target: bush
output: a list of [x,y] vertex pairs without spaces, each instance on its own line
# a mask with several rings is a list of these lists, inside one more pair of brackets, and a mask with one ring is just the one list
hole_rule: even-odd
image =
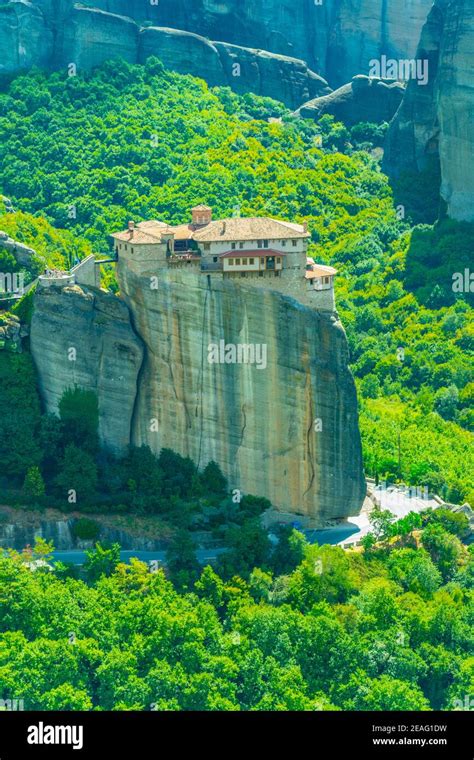
[[74,524],[72,530],[74,536],[79,539],[84,540],[97,540],[101,531],[101,526],[94,520],[87,518],[79,518]]

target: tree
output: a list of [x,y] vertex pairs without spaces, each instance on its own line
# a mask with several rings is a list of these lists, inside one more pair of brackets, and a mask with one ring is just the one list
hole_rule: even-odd
[[422,543],[430,555],[432,560],[441,573],[445,582],[454,576],[464,549],[458,538],[453,535],[448,533],[441,525],[433,524],[427,526],[423,532],[422,539]]
[[86,561],[84,566],[89,582],[93,583],[103,576],[110,576],[118,565],[120,558],[120,545],[116,543],[108,545],[97,543],[93,550],[86,550]]
[[80,506],[87,505],[95,493],[98,481],[97,467],[92,457],[89,453],[78,448],[71,444],[66,447],[59,473],[55,479],[55,484],[62,502],[65,506],[74,509],[76,505]]
[[205,494],[210,493],[223,497],[227,491],[227,481],[222,472],[218,464],[211,460],[206,466],[200,477],[201,482],[203,486]]
[[166,553],[166,566],[170,577],[178,589],[189,589],[198,578],[200,567],[196,555],[196,546],[189,532],[185,530],[178,530],[175,535]]
[[59,402],[59,411],[61,420],[63,424],[63,436],[66,443],[75,445],[92,455],[96,454],[99,448],[98,429],[99,414],[98,409],[98,402],[96,393],[77,388],[65,390]]
[[45,485],[39,467],[34,466],[29,468],[24,480],[23,489],[23,495],[27,503],[34,505],[42,504],[41,503],[45,494]]

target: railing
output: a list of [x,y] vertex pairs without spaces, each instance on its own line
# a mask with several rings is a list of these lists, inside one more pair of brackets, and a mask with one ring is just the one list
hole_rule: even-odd
[[223,267],[221,262],[208,262],[203,260],[202,262],[201,260],[201,271],[203,272],[222,271]]

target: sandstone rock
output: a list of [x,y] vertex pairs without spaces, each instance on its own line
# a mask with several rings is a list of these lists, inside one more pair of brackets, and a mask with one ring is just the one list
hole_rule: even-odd
[[474,6],[467,0],[436,0],[421,34],[417,57],[428,59],[429,77],[427,86],[421,86],[414,80],[409,82],[406,94],[388,133],[383,168],[390,176],[396,177],[404,171],[421,172],[436,158],[440,160],[442,180],[441,194],[447,204],[448,214],[454,219],[472,221],[474,217],[474,140],[472,126],[472,115],[474,104],[474,84],[472,78],[474,67],[474,50],[472,46],[474,31]]
[[402,100],[404,92],[404,86],[397,82],[388,83],[376,78],[370,78],[359,74],[349,83],[329,94],[309,101],[301,106],[297,111],[302,117],[318,119],[326,113],[333,115],[336,119],[350,126],[359,122],[372,122],[379,123],[391,120],[396,112]]
[[[213,279],[209,285],[206,276],[179,271],[160,271],[159,291],[151,290],[146,274],[119,263],[118,271],[121,291],[133,315],[133,323],[147,346],[131,433],[134,445],[147,444],[156,452],[166,446],[192,458],[202,468],[212,459],[219,462],[232,488],[268,497],[276,507],[309,516],[316,522],[357,513],[365,494],[354,382],[348,367],[348,348],[343,328],[335,316],[308,308],[293,298],[278,293]],[[264,370],[253,365],[208,363],[208,346],[223,339],[228,343],[254,343],[267,345],[268,365]],[[315,419],[320,418],[323,430],[318,431]]]
[[[73,286],[64,288],[38,288],[34,300],[34,312],[31,325],[31,352],[37,368],[41,393],[47,412],[58,413],[58,404],[65,389],[77,387],[97,393],[99,408],[99,431],[102,441],[113,450],[122,450],[129,445],[132,415],[134,408],[138,376],[143,360],[143,344],[133,330],[128,309],[122,301],[114,296],[98,291]],[[70,361],[70,348],[76,349],[76,361]]]
[[41,66],[47,66],[53,51],[53,35],[52,30],[40,8],[31,3],[17,1],[0,5],[0,75],[13,73],[29,68],[34,65]]
[[[228,56],[238,54],[250,73],[239,81],[230,80],[231,86],[253,89],[259,85],[261,94],[279,98],[295,109],[303,101],[324,93],[319,87],[318,73],[337,87],[360,73],[368,73],[369,60],[384,53],[398,57],[412,56],[431,0],[401,0],[396,4],[370,0],[360,0],[355,7],[353,0],[325,0],[321,5],[284,0],[162,0],[155,5],[141,0],[94,0],[92,8],[73,4],[73,0],[33,0],[29,3],[9,0],[0,10],[0,48],[5,71],[18,71],[35,64],[55,67],[75,63],[80,66],[91,66],[119,55],[130,61],[142,60],[148,47],[163,46],[169,64],[183,72],[187,60],[192,74],[198,68],[203,78],[202,62],[210,62],[209,81],[221,83],[215,76],[221,69],[212,49],[219,46],[207,40],[220,40]],[[145,50],[138,51],[138,28],[145,25],[191,32],[199,39],[186,38],[181,34],[162,36],[148,30],[140,36]],[[287,63],[272,57],[272,52],[290,59]],[[225,56],[221,64],[227,72]],[[294,64],[295,59],[307,62]]]
[[[265,496],[279,509],[309,516],[314,525],[322,525],[327,519],[357,514],[365,494],[355,388],[348,364],[348,348],[345,334],[335,314],[318,312],[282,293],[231,283],[184,271],[160,271],[158,291],[150,289],[147,274],[119,264],[118,271],[123,301],[115,296],[77,286],[40,288],[35,297],[35,308],[31,328],[31,349],[38,371],[40,388],[47,410],[55,413],[64,390],[75,385],[98,393],[101,439],[114,450],[121,451],[130,443],[150,446],[156,453],[165,446],[191,458],[202,468],[212,459],[219,462],[232,488]],[[267,345],[267,364],[265,370],[249,364],[209,364],[208,344],[222,339],[230,343],[259,343]],[[77,348],[76,362],[69,361],[68,350]]]
[[56,66],[66,67],[74,63],[78,70],[91,68],[100,64],[109,59],[120,58],[134,64],[138,59],[138,37],[139,29],[134,21],[125,17],[106,13],[100,10],[80,7],[74,7],[59,31],[58,40],[54,58]]

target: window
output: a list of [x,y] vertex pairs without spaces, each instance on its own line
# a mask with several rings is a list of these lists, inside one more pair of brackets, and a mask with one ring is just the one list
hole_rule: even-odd
[[243,258],[242,260],[242,264],[245,265],[247,265],[247,258]]
[[133,255],[134,251],[133,246],[131,249],[131,252]]
[[242,242],[239,243],[239,248],[242,249],[244,248],[244,243]]
[[242,277],[246,277],[246,272],[241,272],[240,275]]
[[250,258],[249,261],[249,265],[254,265],[254,260],[255,262],[254,258]]
[[269,246],[269,242],[268,240],[264,240],[263,242],[263,246],[264,248],[268,248]]
[[232,247],[232,250],[235,250],[236,248],[236,243],[234,242],[231,247]]
[[263,245],[263,241],[259,240],[257,242],[258,248],[262,248]]
[[324,283],[327,284],[329,283],[329,277],[324,277]]
[[282,258],[278,257],[277,256],[276,261],[279,265],[281,263],[281,259]]
[[218,257],[216,256],[213,257],[213,262],[216,263],[218,262]]
[[282,240],[281,243],[282,247],[286,247],[286,240]]
[[293,239],[292,242],[293,247],[296,247],[297,245],[297,240]]
[[236,265],[240,265],[241,261],[240,258],[236,258],[238,259],[235,259],[235,263]]
[[127,250],[127,246],[125,243],[124,248],[125,246],[125,250]]
[[233,266],[234,265],[234,261],[233,259],[229,259],[229,266]]
[[204,250],[209,251],[210,249],[210,243],[204,243]]
[[263,277],[263,273],[264,275],[263,271],[259,271],[259,277]]

